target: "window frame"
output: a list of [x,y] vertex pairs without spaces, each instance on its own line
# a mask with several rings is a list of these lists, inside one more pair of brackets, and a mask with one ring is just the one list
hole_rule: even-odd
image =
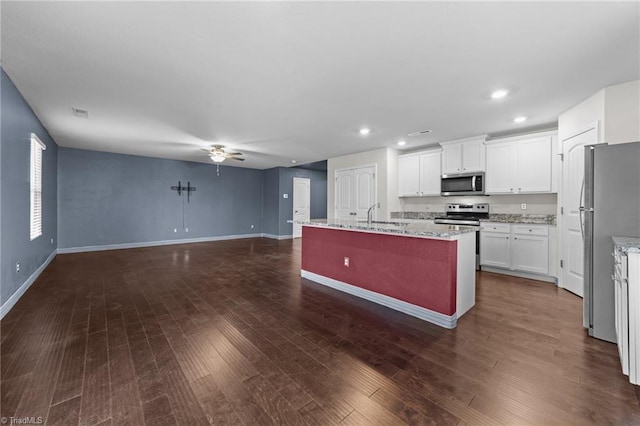
[[43,209],[43,177],[42,173],[43,169],[43,153],[46,149],[46,145],[41,141],[35,133],[31,133],[30,138],[30,213],[29,217],[30,231],[30,242],[43,235],[42,217]]

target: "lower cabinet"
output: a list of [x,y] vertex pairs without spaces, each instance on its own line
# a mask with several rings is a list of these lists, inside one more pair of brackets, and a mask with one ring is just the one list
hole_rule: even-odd
[[640,384],[640,259],[640,253],[626,253],[621,249],[616,249],[613,254],[614,258],[614,272],[612,276],[614,283],[615,305],[615,324],[618,349],[623,373],[629,376],[629,381],[634,384]]
[[480,238],[480,265],[543,275],[549,275],[549,227],[545,225],[530,225],[495,223],[488,222],[481,225]]

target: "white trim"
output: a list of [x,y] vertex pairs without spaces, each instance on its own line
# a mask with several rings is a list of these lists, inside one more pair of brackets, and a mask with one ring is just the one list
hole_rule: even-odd
[[171,240],[130,243],[105,245],[87,246],[64,248],[58,248],[58,254],[65,254],[100,251],[126,249],[171,245],[216,241],[251,238],[259,238],[264,236],[266,234],[257,233],[255,234],[244,234],[209,237]]
[[263,236],[261,237],[279,240],[282,240],[293,239],[293,235],[282,235],[268,234],[264,233],[260,235]]
[[488,136],[488,134],[482,134],[480,135],[474,136],[458,139],[439,142],[438,143],[440,146],[454,144],[455,144],[478,141],[485,142]]
[[4,302],[0,308],[0,319],[4,318],[4,317],[13,307],[22,296],[36,280],[44,270],[56,256],[58,250],[54,250],[48,258],[44,262],[41,266],[37,268],[25,282],[13,293],[11,297]]
[[456,327],[457,323],[457,313],[450,316],[441,313],[384,295],[339,281],[331,278],[310,272],[305,270],[301,270],[302,277],[315,282],[350,294],[404,313],[445,328],[451,329]]
[[557,279],[554,277],[546,275],[541,275],[524,272],[504,269],[499,268],[495,267],[485,266],[481,266],[481,271],[513,276],[552,283],[557,285]]

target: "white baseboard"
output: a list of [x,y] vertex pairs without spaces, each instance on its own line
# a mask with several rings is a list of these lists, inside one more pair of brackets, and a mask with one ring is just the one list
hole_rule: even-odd
[[339,281],[334,279],[304,270],[301,270],[302,277],[323,285],[336,289],[404,313],[445,328],[451,329],[456,327],[457,323],[457,313],[450,316],[441,313],[384,295]]
[[481,271],[496,273],[504,275],[508,275],[535,280],[553,283],[557,285],[557,278],[550,276],[530,273],[499,268],[481,265]]
[[29,288],[35,281],[55,257],[58,251],[54,250],[49,257],[45,260],[43,264],[34,271],[31,275],[18,289],[11,297],[4,302],[0,308],[0,321],[7,314],[22,296]]
[[263,236],[261,237],[267,238],[280,240],[293,239],[293,235],[282,235],[268,234],[264,233],[260,235]]
[[244,234],[196,238],[156,241],[118,244],[76,247],[66,248],[58,248],[58,254],[64,254],[77,253],[98,251],[115,250],[137,248],[171,245],[216,241],[250,238],[259,238],[265,234],[257,233],[254,234]]

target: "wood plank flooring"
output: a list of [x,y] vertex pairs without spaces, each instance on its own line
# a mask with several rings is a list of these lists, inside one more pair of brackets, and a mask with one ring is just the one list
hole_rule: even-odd
[[300,278],[300,241],[240,240],[58,256],[1,323],[1,415],[5,417],[42,417],[49,425],[259,425],[278,424],[357,425],[430,424],[455,425],[640,424],[638,391],[621,372],[616,346],[588,337],[581,325],[582,300],[548,283],[479,272],[476,306],[459,320],[456,330],[446,330]]

